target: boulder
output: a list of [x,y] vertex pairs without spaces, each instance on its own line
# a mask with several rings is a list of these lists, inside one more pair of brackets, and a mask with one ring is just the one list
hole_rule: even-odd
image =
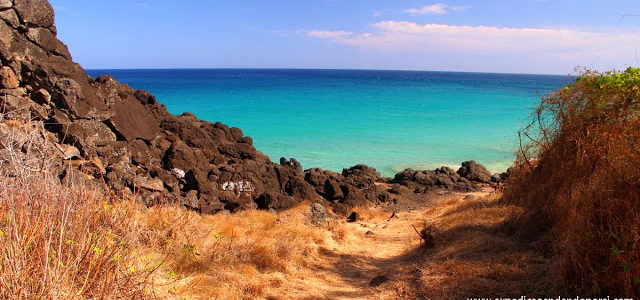
[[13,5],[13,1],[11,0],[0,0],[0,9],[4,9],[11,8]]
[[236,141],[240,141],[243,137],[243,133],[241,129],[235,127],[231,127],[233,128],[230,128],[230,132],[233,140]]
[[161,180],[169,192],[173,192],[177,190],[179,182],[177,178],[169,171],[161,168],[157,166],[153,166],[149,171],[149,175],[154,178]]
[[478,164],[474,161],[467,161],[462,163],[462,165],[457,172],[459,175],[471,181],[490,182],[492,176],[486,168],[482,165]]
[[336,181],[331,179],[327,179],[324,184],[324,197],[328,200],[332,201],[335,200],[339,200],[344,198],[344,195],[340,187]]
[[234,158],[243,159],[255,159],[258,155],[256,150],[251,145],[243,143],[226,143],[218,146],[218,151],[223,154],[230,157]]
[[199,198],[200,201],[199,208],[200,213],[205,214],[214,214],[219,212],[224,211],[225,204],[219,201],[218,197],[211,198],[205,195]]
[[132,97],[127,97],[127,98],[113,105],[110,110],[113,115],[110,121],[113,126],[126,141],[132,141],[138,138],[146,140],[152,140],[160,131],[157,121],[149,110],[142,105],[139,101]]
[[[218,187],[216,183],[210,180],[207,173],[199,169],[195,169],[187,172],[184,177],[185,184],[184,186],[184,190],[194,190],[198,191],[202,195],[208,195],[209,198],[215,198],[218,193]],[[240,187],[237,191],[241,191]],[[240,182],[239,186],[240,185],[244,182]]]
[[149,147],[143,140],[137,139],[127,144],[132,161],[136,164],[141,165],[147,165],[151,163],[153,159],[153,156]]
[[334,213],[342,216],[346,216],[349,212],[350,211],[350,207],[346,204],[337,202],[339,203],[333,203],[332,208]]
[[302,171],[302,165],[294,158],[290,158],[290,160],[285,159],[287,158],[282,157],[280,160],[280,165],[289,167],[301,173]]
[[291,176],[285,185],[284,190],[288,195],[301,200],[312,200],[317,199],[318,195],[310,185],[305,182],[301,176]]
[[156,102],[156,98],[150,92],[142,90],[137,90],[134,94],[135,98],[142,104],[144,105],[151,104],[155,104]]
[[[19,26],[20,25],[20,21],[15,11],[16,10],[9,9],[8,10],[0,11],[0,18],[11,26],[15,28]],[[0,9],[2,9],[2,6],[8,5],[12,5],[10,0],[3,0],[1,1],[0,2]],[[6,2],[10,2],[7,5]]]
[[71,121],[66,113],[54,108],[50,114],[50,118],[46,121],[45,126],[49,131],[57,133],[63,133],[67,132],[67,129]]
[[257,205],[258,209],[267,210],[274,207],[278,204],[278,197],[270,193],[263,193],[256,198],[255,201]]
[[[400,184],[418,193],[434,190],[461,191],[462,192],[475,191],[480,190],[480,187],[454,171],[447,167],[442,167],[434,170],[426,170],[422,171],[418,170],[407,169],[395,175],[394,179],[392,181],[393,183]],[[398,188],[393,188],[391,192],[403,192]]]
[[502,181],[502,178],[500,173],[496,173],[492,175],[491,180],[493,182],[498,183]]
[[367,200],[361,190],[351,185],[347,185],[345,186],[341,186],[344,194],[344,198],[341,202],[350,206],[351,207],[361,207],[368,206],[370,202]]
[[305,170],[305,174],[304,178],[308,183],[317,188],[320,188],[321,193],[323,192],[324,188],[324,184],[328,178],[327,174],[324,173],[322,169],[318,168],[313,168],[306,171]]
[[44,89],[40,89],[32,93],[31,99],[35,102],[39,104],[48,104],[51,100],[51,96],[49,92]]
[[13,6],[20,18],[22,22],[28,26],[33,26],[47,28],[54,26],[54,12],[52,7],[47,0],[16,0]]
[[423,185],[430,186],[437,184],[438,179],[435,171],[427,170],[423,171],[416,172],[413,176],[413,180],[418,183]]
[[108,126],[101,122],[89,120],[77,120],[70,123],[66,132],[66,141],[79,145],[84,152],[86,147],[104,145],[110,142],[116,141],[116,135],[112,132]]
[[[63,72],[62,75],[68,75],[71,77],[55,77],[49,78],[53,89],[49,91],[51,93],[52,99],[57,108],[68,111],[68,114],[73,117],[88,118],[90,113],[96,113],[96,111],[106,111],[106,106],[103,100],[99,99],[88,83],[86,76],[82,70],[74,70],[74,66],[57,66],[58,63],[63,64],[62,61],[57,61],[54,68],[56,69],[51,72]],[[62,60],[62,57],[52,56],[52,60]]]
[[26,34],[27,38],[32,42],[43,48],[45,51],[59,55],[64,57],[71,60],[71,56],[66,45],[59,41],[56,37],[49,29],[43,28],[29,28]]
[[343,169],[342,175],[344,176],[347,182],[355,186],[360,189],[371,189],[377,180],[378,181],[380,179],[380,175],[375,169],[362,164],[351,167],[352,168],[347,169]]
[[399,195],[408,194],[412,192],[406,187],[402,185],[398,184],[393,184],[391,187],[390,192],[393,194]]
[[446,188],[452,188],[455,186],[455,182],[454,181],[450,176],[450,175],[444,173],[440,173],[436,175],[437,183],[438,185],[443,186]]
[[359,221],[360,217],[358,212],[352,212],[347,218],[347,222],[355,222]]
[[352,177],[358,177],[369,178],[373,180],[373,181],[377,181],[380,177],[380,173],[375,169],[363,164],[358,164],[360,165],[353,166],[347,169],[343,169],[342,175],[347,178]]
[[164,158],[164,163],[167,169],[174,169],[187,170],[194,169],[198,164],[194,150],[181,141],[177,141],[172,143],[170,148],[168,149]]
[[164,190],[164,185],[162,181],[158,179],[146,177],[136,177],[134,181],[136,186],[142,188],[152,191],[156,191],[160,192]]
[[315,203],[311,205],[311,206],[309,219],[312,225],[320,227],[324,226],[326,223],[328,218],[328,214],[327,210],[322,204],[318,203]]

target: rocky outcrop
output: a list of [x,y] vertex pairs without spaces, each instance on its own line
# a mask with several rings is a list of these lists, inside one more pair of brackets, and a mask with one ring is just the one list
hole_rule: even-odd
[[344,169],[342,174],[317,168],[313,168],[305,171],[304,176],[304,180],[309,184],[314,187],[315,192],[334,205],[334,210],[345,214],[349,208],[356,206],[364,206],[388,202],[393,199],[387,189],[378,184],[385,181],[376,170],[365,165],[358,165],[348,169]]
[[[408,187],[411,193],[440,188],[466,191],[477,190],[474,181],[489,182],[491,177],[482,166],[473,163],[456,172],[446,168],[430,171],[405,170],[392,180],[383,178],[375,169],[359,164],[340,173],[318,169],[303,170],[301,164],[294,159],[281,159],[278,165],[253,147],[251,138],[244,135],[240,129],[199,120],[191,113],[174,116],[148,92],[134,89],[118,82],[112,76],[88,77],[80,66],[73,62],[67,47],[56,38],[53,9],[46,0],[0,1],[0,112],[8,119],[43,122],[51,141],[60,152],[58,174],[63,179],[69,175],[67,165],[95,183],[113,189],[119,196],[123,193],[140,198],[148,204],[160,202],[177,202],[206,214],[226,210],[231,212],[251,208],[280,210],[291,207],[304,200],[333,206],[334,210],[345,214],[353,207],[392,201],[394,196],[381,184],[391,182]],[[395,187],[394,194],[406,191]]]
[[[495,186],[495,182],[492,182],[492,177],[485,167],[472,161],[462,162],[462,165],[457,172],[445,166],[433,170],[416,170],[408,169],[395,175],[392,182],[403,186],[417,193],[422,193],[435,190],[444,190],[462,192],[472,192],[481,190],[484,184]],[[398,186],[394,186],[391,191],[397,194],[402,193],[403,188]]]
[[133,89],[106,75],[93,79],[87,76],[82,68],[73,62],[66,46],[56,38],[53,9],[46,0],[17,0],[0,2],[0,100],[5,117],[25,121],[41,121],[55,138],[55,143],[68,154],[60,157],[97,182],[119,191],[139,196],[148,203],[160,201],[180,201],[186,206],[208,213],[226,209],[231,211],[261,206],[278,209],[288,207],[304,199],[321,202],[322,198],[304,180],[300,164],[293,159],[285,165],[275,164],[253,147],[251,138],[244,136],[241,130],[218,123],[213,124],[199,120],[190,113],[173,117],[149,92]]
[[465,178],[469,180],[476,181],[485,182],[487,183],[491,181],[492,176],[486,168],[482,165],[478,164],[474,161],[467,161],[463,162],[461,168],[457,172],[460,176]]

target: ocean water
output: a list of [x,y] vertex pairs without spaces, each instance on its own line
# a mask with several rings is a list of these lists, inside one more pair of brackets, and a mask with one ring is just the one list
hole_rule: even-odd
[[220,121],[230,126],[238,127],[254,139],[254,146],[275,161],[282,157],[294,157],[300,161],[304,168],[319,167],[336,171],[361,163],[374,167],[384,175],[390,176],[406,168],[431,169],[441,166],[457,168],[463,160],[475,160],[494,172],[504,171],[512,164],[517,143],[517,131],[538,104],[541,97],[571,81],[568,76],[440,72],[351,70],[214,69],[173,69],[169,70],[89,70],[88,75],[95,76],[109,74],[135,88],[149,90],[175,115],[188,111],[207,121]]

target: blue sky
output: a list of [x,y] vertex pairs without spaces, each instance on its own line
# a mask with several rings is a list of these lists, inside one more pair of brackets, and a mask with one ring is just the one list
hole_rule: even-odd
[[68,45],[75,61],[87,68],[318,68],[429,70],[557,74],[573,73],[575,66],[604,70],[640,65],[640,0],[587,1],[583,0],[437,1],[345,0],[294,0],[212,1],[120,0],[98,1],[76,0],[50,0],[55,9],[59,38]]

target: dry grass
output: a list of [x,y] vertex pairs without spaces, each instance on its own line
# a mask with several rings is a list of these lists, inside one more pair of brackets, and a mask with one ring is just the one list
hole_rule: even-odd
[[510,236],[501,233],[504,223],[512,215],[522,210],[518,206],[501,204],[498,196],[494,195],[473,200],[451,199],[426,210],[423,214],[427,223],[438,229],[434,239],[435,247],[420,254],[417,265],[420,273],[417,294],[428,299],[463,299],[469,297],[518,297],[522,295],[537,296],[545,292],[539,284],[541,276],[548,265],[539,253],[529,249],[524,245]]
[[141,298],[149,293],[147,279],[152,270],[139,269],[140,263],[135,255],[137,227],[134,214],[139,208],[133,201],[123,201],[113,204],[96,189],[82,184],[81,180],[69,180],[67,185],[63,185],[50,172],[57,164],[53,147],[48,141],[41,124],[24,124],[8,122],[0,124],[2,148],[0,176],[0,298],[7,299],[65,299],[93,297],[98,298],[112,298],[116,297]]
[[354,207],[351,211],[357,212],[361,221],[376,222],[385,221],[389,219],[393,213],[388,208],[384,207]]
[[602,295],[640,297],[640,192],[638,184],[640,180],[640,117],[640,70],[631,68],[624,72],[601,73],[585,72],[575,83],[543,100],[530,125],[521,133],[524,138],[521,154],[510,184],[505,193],[505,199],[526,209],[513,222],[513,229],[527,239],[537,240],[552,251],[555,261],[548,278],[557,293],[575,292]]
[[[2,147],[0,178],[0,299],[25,299],[42,298],[49,299],[96,298],[105,299],[128,298],[250,299],[262,296],[267,288],[276,288],[283,283],[285,276],[305,267],[307,256],[312,255],[325,240],[332,239],[332,232],[313,227],[308,220],[310,205],[303,205],[288,211],[276,214],[260,211],[248,211],[232,215],[202,216],[175,206],[142,207],[135,199],[115,199],[100,192],[99,187],[88,185],[82,175],[72,172],[63,183],[52,175],[52,170],[63,166],[54,146],[47,141],[47,136],[38,123],[30,124],[0,122]],[[342,226],[334,224],[332,228],[339,232]]]
[[[247,211],[231,215],[202,215],[171,205],[144,208],[134,198],[117,199],[86,183],[84,176],[70,171],[64,184],[49,171],[64,166],[40,124],[0,123],[2,147],[0,178],[0,298],[13,299],[87,299],[151,298],[170,299],[255,299],[276,295],[278,299],[333,298],[382,299],[412,298],[455,299],[473,296],[511,296],[548,294],[542,279],[549,265],[541,255],[503,232],[504,223],[513,215],[523,215],[522,206],[501,203],[497,196],[472,200],[453,199],[444,201],[423,211],[400,212],[394,219],[385,208],[356,208],[361,221],[346,224],[342,219],[330,220],[324,229],[310,224],[308,203],[277,214],[263,211]],[[420,248],[420,240],[411,225],[421,226],[424,221],[435,228],[433,248]],[[382,273],[391,279],[377,287],[369,286],[371,279]]]
[[[155,244],[147,247],[148,256],[158,258],[167,257],[164,270],[171,276],[163,278],[160,275],[158,283],[168,284],[166,297],[173,295],[186,297],[190,299],[252,299],[262,296],[267,290],[281,285],[288,274],[296,273],[299,269],[307,267],[309,256],[314,255],[324,241],[331,238],[331,233],[312,226],[308,220],[309,205],[301,205],[296,208],[276,214],[263,211],[246,211],[231,215],[220,215],[202,216],[179,208],[155,207],[144,213],[143,223],[153,235],[147,238]],[[168,232],[156,229],[166,227],[175,228]],[[173,220],[167,220],[164,216],[172,216]]]

